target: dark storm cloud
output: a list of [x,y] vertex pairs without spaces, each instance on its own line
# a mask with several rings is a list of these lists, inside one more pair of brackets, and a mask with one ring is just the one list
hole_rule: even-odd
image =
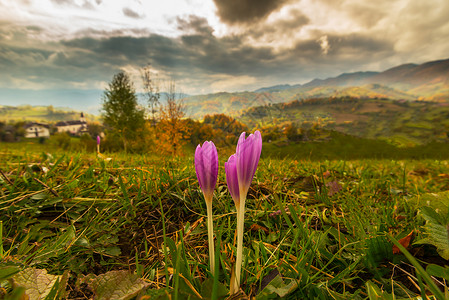
[[[363,62],[369,62],[368,54],[373,59],[382,55],[394,53],[392,44],[376,39],[353,34],[347,35],[331,35],[327,36],[330,46],[330,51],[324,56],[318,39],[323,33],[317,33],[317,37],[297,42],[294,46],[276,51],[269,47],[258,47],[249,45],[244,42],[246,35],[227,36],[218,38],[212,34],[212,30],[204,19],[193,17],[179,22],[179,27],[188,32],[175,39],[153,34],[146,37],[113,37],[102,39],[87,38],[65,41],[64,46],[89,52],[88,57],[95,57],[91,60],[106,64],[124,65],[129,64],[144,65],[150,61],[154,67],[167,71],[179,77],[194,77],[196,73],[209,75],[222,74],[233,76],[240,76],[247,75],[256,77],[280,75],[287,77],[295,73],[301,73],[305,66],[326,63],[330,63],[341,60],[341,66]],[[73,57],[75,63],[80,61],[81,57]]]
[[213,33],[213,29],[208,23],[207,19],[193,15],[191,15],[187,18],[188,19],[179,17],[176,19],[177,23],[177,29],[185,33],[193,32],[194,33],[212,34]]
[[299,10],[291,10],[287,16],[268,24],[263,22],[255,24],[245,29],[245,35],[250,36],[256,39],[267,38],[272,40],[281,37],[287,37],[294,35],[295,32],[299,30],[304,26],[310,23],[310,19]]
[[[185,19],[178,19],[178,27],[184,31],[178,38],[171,38],[156,34],[147,34],[141,37],[121,36],[108,36],[108,32],[89,30],[90,34],[96,37],[87,37],[67,39],[59,42],[44,42],[33,48],[24,48],[5,45],[0,47],[0,68],[9,72],[0,76],[3,85],[9,84],[11,78],[24,78],[30,81],[44,83],[49,85],[98,82],[107,82],[116,71],[127,66],[141,67],[150,63],[156,69],[171,75],[176,80],[183,80],[191,83],[196,82],[197,86],[206,86],[214,81],[213,76],[248,76],[259,80],[276,78],[277,81],[309,80],[315,77],[328,77],[353,68],[357,70],[363,69],[360,65],[372,62],[381,57],[394,54],[393,44],[365,36],[352,34],[346,35],[326,35],[330,47],[325,56],[319,38],[325,34],[319,31],[310,39],[298,41],[290,47],[276,49],[266,46],[256,46],[246,43],[246,34],[216,37],[205,19],[192,16]],[[334,74],[325,73],[331,68]]]
[[217,13],[221,20],[226,23],[231,24],[242,24],[254,22],[261,20],[265,18],[275,11],[282,7],[288,0],[213,0],[217,8]]
[[125,7],[122,11],[125,16],[136,19],[140,19],[144,17],[145,16],[141,15],[138,13],[129,8]]

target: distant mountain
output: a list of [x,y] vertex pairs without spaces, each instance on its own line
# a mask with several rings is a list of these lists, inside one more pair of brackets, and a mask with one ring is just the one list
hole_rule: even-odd
[[303,85],[303,87],[331,86],[355,86],[367,84],[366,80],[371,77],[378,74],[377,72],[356,72],[354,73],[344,73],[336,77],[323,80],[319,79],[315,79]]
[[284,84],[282,85],[278,85],[267,87],[261,88],[254,91],[255,93],[270,92],[278,91],[288,89],[301,87],[301,85],[300,84],[294,85],[293,86],[289,84]]
[[224,113],[232,116],[237,117],[244,111],[250,107],[271,105],[288,102],[300,99],[342,97],[368,98],[413,100],[417,98],[403,91],[378,84],[369,84],[361,86],[311,86],[307,87],[301,86],[297,88],[283,89],[270,89],[266,92],[258,92],[222,93],[192,96],[183,99],[187,109],[187,116],[194,118],[201,118],[207,114],[211,114]]
[[415,64],[405,64],[391,68],[382,72],[364,72],[344,73],[336,77],[324,79],[315,79],[303,85],[293,85],[287,84],[261,88],[253,92],[221,93],[191,96],[185,99],[189,117],[200,118],[206,114],[221,113],[237,116],[244,110],[254,106],[271,105],[301,99],[338,97],[375,98],[384,98],[402,100],[425,100],[449,102],[449,59],[424,63],[419,65]]
[[[449,59],[418,64],[405,64],[391,68],[382,72],[373,72],[369,71],[349,73],[344,73],[336,77],[321,79],[316,79],[304,84],[283,84],[261,88],[251,92],[250,91],[230,93],[225,92],[203,95],[177,95],[185,98],[187,117],[200,118],[207,114],[222,113],[237,116],[250,107],[283,103],[301,99],[339,97],[346,96],[360,98],[384,98],[406,100],[424,100],[444,102],[449,102]],[[42,90],[0,89],[0,105],[51,105],[55,107],[67,107],[79,111],[99,115],[102,105],[103,90],[76,90],[72,89]],[[137,94],[141,105],[146,105],[143,94]],[[166,94],[161,93],[161,102],[164,103]]]
[[444,60],[440,60],[424,63],[419,65],[415,64],[404,64],[387,70],[382,72],[359,72],[343,74],[333,78],[328,78],[323,80],[317,79],[303,85],[303,87],[332,86],[354,86],[372,84],[379,84],[387,86],[394,89],[403,91],[411,96],[425,100],[449,100],[449,59]]

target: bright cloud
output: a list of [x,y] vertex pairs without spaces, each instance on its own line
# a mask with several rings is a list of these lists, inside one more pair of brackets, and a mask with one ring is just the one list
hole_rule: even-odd
[[317,77],[325,78],[344,72],[362,70],[381,70],[406,62],[418,63],[446,58],[449,51],[449,1],[445,0],[382,0],[378,1],[340,0],[284,0],[280,1],[258,0],[170,0],[163,1],[48,0],[0,0],[0,11],[5,12],[0,17],[0,68],[7,71],[0,74],[0,88],[39,89],[69,88],[88,89],[103,89],[118,70],[128,70],[139,86],[139,69],[149,63],[162,78],[172,77],[176,80],[180,89],[187,93],[207,93],[222,90],[249,90],[268,85],[302,83]]

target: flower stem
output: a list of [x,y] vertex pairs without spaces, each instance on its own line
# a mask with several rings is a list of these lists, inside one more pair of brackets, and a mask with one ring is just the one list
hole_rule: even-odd
[[231,292],[234,294],[238,292],[240,287],[241,271],[243,255],[243,244],[244,222],[245,206],[245,202],[244,200],[239,202],[241,203],[237,207],[236,205],[237,217],[237,245],[236,266],[235,273],[236,283],[234,286],[234,291]]
[[206,200],[207,211],[208,227],[208,234],[209,250],[210,270],[212,274],[214,274],[215,266],[215,251],[214,247],[213,230],[213,224],[212,205],[212,201],[208,201]]

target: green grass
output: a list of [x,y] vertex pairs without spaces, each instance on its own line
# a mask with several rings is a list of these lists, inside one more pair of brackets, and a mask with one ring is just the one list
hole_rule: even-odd
[[438,103],[413,101],[408,102],[380,99],[341,97],[343,98],[319,98],[300,101],[296,100],[289,103],[279,103],[249,108],[239,117],[239,121],[247,124],[250,128],[256,126],[262,127],[277,126],[290,122],[296,123],[298,127],[304,126],[303,122],[314,123],[320,122],[320,127],[330,130],[335,130],[350,135],[365,138],[374,138],[393,139],[396,144],[405,145],[423,145],[431,141],[448,142],[446,121],[449,114],[449,107],[442,106]]
[[[224,175],[225,149],[219,149],[220,171],[213,205],[217,255],[217,275],[210,274],[207,244],[206,206],[197,182],[192,155],[173,159],[154,155],[104,154],[113,160],[107,162],[92,153],[59,151],[34,144],[21,145],[0,144],[0,203],[1,245],[0,285],[9,296],[25,292],[10,284],[26,282],[24,272],[31,278],[45,269],[44,277],[59,282],[54,289],[48,288],[45,295],[73,299],[101,298],[114,292],[131,298],[146,295],[159,299],[188,299],[226,297],[234,264],[236,217],[234,204],[227,190]],[[347,160],[300,155],[295,158],[274,158],[272,146],[265,142],[262,157],[247,199],[245,225],[242,293],[257,299],[275,299],[283,296],[289,299],[375,299],[373,294],[389,295],[393,293],[398,299],[418,296],[433,289],[422,270],[414,267],[415,262],[425,266],[435,264],[443,267],[448,262],[438,255],[436,248],[427,243],[408,245],[407,249],[416,260],[410,263],[408,256],[393,253],[392,235],[397,241],[414,230],[416,241],[426,237],[423,218],[418,214],[419,204],[410,200],[417,196],[444,191],[449,188],[449,166],[446,160],[347,159],[353,148],[346,148]],[[442,289],[441,280],[435,284]],[[335,143],[326,147],[339,147]]]
[[[73,111],[72,109],[64,108],[54,108],[51,106],[33,106],[29,105],[15,106],[6,106],[0,105],[0,120],[4,122],[15,121],[28,121],[51,122],[55,123],[59,121],[78,120],[80,116],[80,112]],[[93,115],[87,114],[86,117],[89,121],[98,121],[98,117]]]
[[325,139],[308,142],[273,142],[264,144],[264,149],[262,156],[268,158],[281,158],[317,160],[321,160],[325,159],[332,160],[376,159],[393,159],[397,160],[410,159],[449,159],[449,143],[435,142],[422,145],[407,146],[407,140],[400,136],[396,136],[391,139],[384,140],[380,139],[372,139],[362,138],[344,134],[334,131],[330,131]]

